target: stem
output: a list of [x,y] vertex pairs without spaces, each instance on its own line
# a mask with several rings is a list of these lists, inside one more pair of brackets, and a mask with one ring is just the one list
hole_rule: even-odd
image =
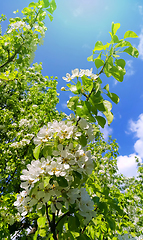
[[56,227],[55,220],[55,213],[53,213],[53,218],[51,222],[49,216],[48,211],[48,207],[47,203],[45,203],[46,207],[46,213],[47,219],[49,223],[50,229],[53,235],[54,240],[58,240],[56,234],[56,230],[55,225]]
[[63,214],[59,220],[57,222],[55,226],[57,227],[58,223],[67,215],[68,217],[70,214],[70,212],[66,212],[68,213]]

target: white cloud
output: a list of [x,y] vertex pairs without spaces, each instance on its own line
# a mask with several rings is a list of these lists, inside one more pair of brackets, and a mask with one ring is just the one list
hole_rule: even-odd
[[143,15],[143,6],[138,6],[139,11],[140,15]]
[[142,158],[143,158],[143,113],[141,114],[140,114],[137,121],[130,120],[129,123],[129,127],[130,131],[135,133],[135,137],[138,138],[135,143],[134,145],[134,149],[137,154]]
[[83,10],[81,7],[77,7],[79,8],[74,9],[73,13],[74,17],[78,17],[79,16],[82,14]]
[[135,72],[133,68],[133,64],[132,66],[133,62],[132,60],[128,60],[126,63],[126,76],[130,76],[134,74]]
[[135,132],[135,136],[138,138],[142,139],[143,141],[143,113],[141,114],[140,114],[137,121],[130,120],[129,122],[130,128],[131,131],[134,132]]
[[140,114],[137,121],[130,120],[129,122],[130,126],[130,131],[134,132],[136,137],[139,139],[135,142],[134,147],[135,152],[142,158],[143,158],[143,113],[141,114]]
[[132,155],[131,153],[128,157],[127,155],[122,156],[122,155],[117,158],[118,161],[117,162],[118,168],[120,173],[124,174],[127,177],[137,176],[137,165],[135,157],[136,156],[138,157],[140,162],[141,162],[141,158],[134,153]]
[[143,29],[142,27],[141,32],[139,36],[140,41],[139,42],[138,49],[139,53],[139,57],[143,60]]
[[143,141],[140,139],[136,141],[134,145],[134,148],[137,153],[138,153],[141,158],[143,158]]
[[88,44],[84,44],[83,43],[82,48],[87,49],[91,49],[91,48]]
[[67,108],[67,103],[63,103],[61,104],[64,109]]
[[105,128],[100,128],[100,130],[103,134],[103,136],[106,142],[108,140],[108,136],[112,134],[113,129],[110,127],[109,127],[107,123],[106,123],[104,127]]
[[[143,156],[143,113],[141,114],[140,114],[137,121],[130,120],[129,123],[129,128],[130,132],[134,132],[137,139],[134,144],[134,151],[136,151],[128,156],[127,155],[123,156],[120,156],[119,155],[117,165],[118,163],[119,172],[123,174],[128,177],[135,176],[137,175],[137,164],[135,160],[135,156],[137,156],[140,162],[142,162]],[[129,134],[129,132],[126,133]]]

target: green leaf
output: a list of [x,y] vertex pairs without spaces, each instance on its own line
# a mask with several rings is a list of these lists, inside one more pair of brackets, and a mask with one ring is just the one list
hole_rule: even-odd
[[139,55],[139,54],[138,50],[134,47],[130,47],[126,48],[123,52],[125,52],[132,56],[137,58]]
[[43,217],[38,218],[37,223],[39,228],[44,228],[45,226],[46,221],[46,217],[44,216],[45,217],[41,216]]
[[81,92],[81,82],[79,81],[78,80],[76,86],[78,93],[79,95]]
[[100,59],[96,59],[94,60],[95,64],[95,65],[97,69],[104,65],[104,61]]
[[131,31],[127,31],[124,35],[124,39],[127,38],[137,38],[138,36],[135,32]]
[[59,176],[58,178],[57,176],[57,181],[59,185],[59,186],[63,187],[67,187],[68,186],[68,182],[67,181],[63,176]]
[[76,110],[77,115],[81,117],[83,117],[89,121],[94,122],[95,122],[95,120],[91,113],[91,106],[89,102],[87,101],[83,102],[82,100],[81,103],[77,105]]
[[112,35],[115,35],[117,31],[120,27],[120,23],[115,23],[115,25],[113,21],[112,23],[112,28],[111,26],[112,31]]
[[40,159],[39,158],[40,151],[41,145],[41,144],[37,146],[36,146],[34,150],[33,149],[33,154],[36,160]]
[[62,218],[63,217],[59,218],[59,221],[57,227],[58,231],[61,233],[63,230],[64,223],[67,221],[67,215],[65,216]]
[[49,4],[49,0],[43,0],[44,4],[43,8],[44,7],[45,8],[49,7],[50,3]]
[[81,77],[83,85],[84,90],[87,91],[91,92],[91,91],[93,87],[93,83],[92,79],[87,77],[85,75]]
[[92,55],[88,57],[87,60],[88,61],[93,61],[93,55]]
[[135,239],[136,235],[135,232],[131,232],[132,237],[134,237]]
[[106,123],[106,121],[104,117],[100,116],[96,116],[95,118],[97,119],[99,125],[100,125],[103,129]]
[[75,97],[70,98],[68,104],[67,102],[67,107],[72,110],[75,111],[76,107],[78,103],[79,97],[77,96],[73,96]]
[[33,240],[37,240],[38,235],[39,231],[37,230],[34,235]]
[[57,8],[55,0],[51,0],[50,4],[50,8],[45,9],[52,14],[53,14],[53,13],[56,9]]
[[39,230],[39,234],[41,237],[45,237],[46,235],[46,229],[41,229]]
[[76,171],[73,171],[74,182],[71,184],[75,187],[79,186],[79,185],[81,181],[81,177],[82,177],[80,173]]
[[103,103],[106,109],[107,109],[107,113],[109,111],[111,111],[112,107],[112,106],[111,102],[110,102],[106,100],[104,100]]
[[115,62],[115,64],[119,66],[120,66],[123,70],[126,64],[125,60],[123,59],[116,59]]
[[52,148],[49,144],[49,146],[44,146],[43,151],[43,155],[46,159],[49,155],[50,157],[52,153]]
[[97,51],[104,50],[104,46],[101,41],[97,41],[96,43],[93,51]]
[[77,216],[69,216],[68,221],[68,227],[70,231],[74,231],[74,232],[78,231],[78,226],[79,228],[80,224],[79,220]]
[[36,3],[32,2],[31,2],[28,7],[31,8],[33,7],[35,10],[36,6]]
[[114,93],[108,92],[107,96],[115,103],[117,104],[119,101],[120,100],[118,96]]
[[105,89],[108,93],[109,91],[109,84],[108,84],[106,85],[105,85],[103,89]]
[[77,236],[77,240],[92,240],[85,234],[81,234],[78,238]]
[[124,81],[123,80],[123,78],[125,74],[125,70],[120,67],[116,66],[112,66],[112,68],[110,68],[109,72],[114,78],[120,82]]
[[84,148],[87,144],[87,140],[85,136],[83,135],[82,134],[80,138],[79,139],[80,143]]
[[111,124],[113,120],[113,116],[112,112],[104,112],[102,113],[106,116],[108,123],[109,126]]
[[114,35],[112,39],[112,42],[115,43],[119,43],[119,40],[117,35]]
[[44,187],[45,187],[49,184],[50,176],[49,178],[48,176],[44,178]]
[[111,229],[111,230],[115,230],[115,221],[110,217],[111,218],[106,218],[107,222],[108,222],[109,226]]
[[52,20],[53,22],[53,15],[52,17],[49,13],[48,16],[51,22]]

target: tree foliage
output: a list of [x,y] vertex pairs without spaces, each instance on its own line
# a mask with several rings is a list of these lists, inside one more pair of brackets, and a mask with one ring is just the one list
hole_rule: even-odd
[[[55,1],[40,0],[36,3],[32,2],[22,10],[23,18],[18,17],[12,18],[4,35],[0,29],[0,141],[0,152],[1,156],[0,169],[0,239],[55,239],[75,239],[79,240],[94,239],[107,240],[126,239],[130,236],[137,237],[142,235],[143,215],[142,205],[143,201],[142,187],[143,175],[143,166],[138,161],[138,178],[126,178],[118,172],[117,164],[118,148],[116,141],[109,138],[107,143],[102,136],[99,126],[104,127],[107,120],[109,125],[113,121],[112,102],[116,104],[119,102],[119,97],[110,91],[108,82],[103,88],[101,77],[103,72],[108,78],[112,77],[121,83],[126,72],[125,68],[126,62],[119,56],[124,52],[136,58],[139,53],[126,39],[139,37],[132,31],[127,31],[122,39],[118,39],[116,32],[120,27],[120,23],[112,23],[110,35],[112,40],[104,45],[101,41],[97,41],[91,55],[87,60],[93,62],[98,71],[95,75],[91,69],[73,70],[71,76],[68,72],[63,79],[68,82],[66,87],[62,87],[62,91],[69,91],[73,93],[67,104],[72,113],[70,117],[57,111],[58,95],[56,90],[57,78],[42,76],[42,64],[33,63],[34,55],[38,44],[42,44],[44,35],[47,29],[44,24],[44,20],[47,14],[52,22],[56,5]],[[0,21],[5,21],[6,17],[2,14]]]

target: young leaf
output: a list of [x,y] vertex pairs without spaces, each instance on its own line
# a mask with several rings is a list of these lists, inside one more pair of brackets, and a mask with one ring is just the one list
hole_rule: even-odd
[[52,20],[53,22],[53,15],[52,17],[49,13],[48,16],[51,22]]
[[113,120],[113,116],[112,112],[108,111],[110,112],[104,112],[102,113],[106,116],[108,123],[109,126],[111,124]]
[[46,217],[44,216],[45,217],[41,216],[43,217],[39,217],[37,221],[38,227],[40,228],[44,228],[45,226],[46,221]]
[[112,30],[112,35],[115,35],[117,31],[120,27],[120,23],[116,23],[112,22],[112,28],[111,26]]
[[40,152],[41,144],[37,146],[36,146],[34,150],[33,149],[33,154],[36,160],[38,160]]
[[103,103],[105,107],[107,109],[107,113],[109,111],[111,111],[112,107],[112,105],[109,101],[105,100],[104,99]]
[[104,49],[104,46],[101,41],[97,41],[96,43],[93,51],[99,51]]
[[93,55],[92,55],[88,57],[87,60],[88,61],[93,61]]
[[138,36],[135,32],[131,31],[127,31],[124,35],[124,39],[127,38],[137,38]]

